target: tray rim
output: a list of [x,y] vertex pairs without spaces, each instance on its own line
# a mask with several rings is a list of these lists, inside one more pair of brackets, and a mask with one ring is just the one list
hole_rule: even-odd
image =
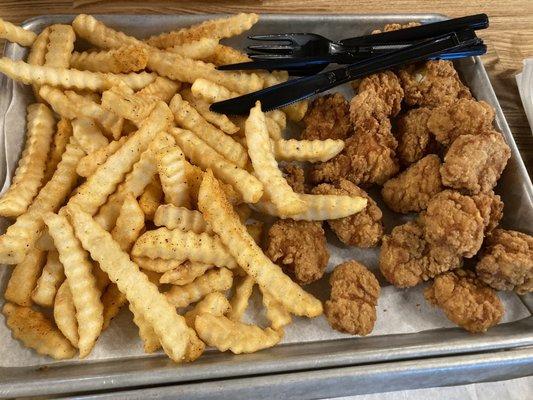
[[[462,347],[453,349],[447,348],[448,352],[441,351],[443,347],[451,346],[453,344],[440,341],[417,355],[410,356],[401,351],[386,358],[379,360],[370,356],[366,360],[353,352],[342,360],[343,364],[339,366],[337,362],[329,358],[314,363],[311,369],[318,369],[335,367],[346,368],[354,365],[381,362],[391,363],[391,360],[407,360],[421,357],[428,358],[441,355],[464,354],[533,345],[533,315],[522,320],[500,325],[492,331],[503,330],[506,325],[522,323],[526,325],[531,333],[518,334],[514,343],[501,342],[484,344],[480,346],[470,347],[476,340],[465,340]],[[0,397],[43,394],[68,393],[67,389],[74,385],[79,386],[79,382],[58,377],[52,380],[43,381],[39,379],[39,367],[0,367]],[[509,144],[516,159],[518,166],[529,181],[528,190],[529,194],[533,199],[533,190],[530,178],[520,153],[513,137],[482,61],[479,57],[474,57],[475,61],[478,66],[483,77],[489,84],[490,95],[494,97],[496,110],[502,130],[511,139]],[[382,14],[332,14],[319,14],[323,18],[339,18],[347,20],[371,20],[383,18],[402,19],[424,18],[438,20],[446,18],[443,14],[422,13]],[[201,16],[203,18],[218,17],[229,14],[199,14],[195,15],[183,14],[92,14],[104,18],[122,18],[161,17],[172,18]],[[116,388],[117,382],[114,378],[121,379],[120,373],[115,376],[99,376],[95,375],[86,380],[81,381],[86,390],[108,388]],[[30,28],[34,25],[43,21],[72,19],[76,14],[52,14],[29,18],[23,22],[21,26]],[[31,385],[24,379],[17,379],[11,380],[4,373],[15,370],[38,371],[35,375],[36,380]],[[309,368],[305,363],[313,360],[305,357],[293,357],[292,361],[284,370],[288,373]],[[272,19],[317,18],[316,14],[260,14],[266,20]],[[71,364],[65,363],[49,368],[55,370],[63,368],[68,369],[78,366],[95,366],[99,364],[106,364],[113,361],[109,360]],[[318,345],[323,346],[327,343],[353,340],[348,338],[325,341],[285,345],[280,347]],[[145,384],[155,384],[179,382],[181,380],[161,380],[157,382],[150,378]],[[463,333],[459,328],[450,328],[439,330],[459,333]],[[165,356],[147,356],[139,358],[149,361],[156,358],[161,358]],[[421,335],[419,333],[398,335],[407,338]],[[526,306],[531,312],[533,301],[525,301]],[[48,387],[43,390],[42,384],[53,384],[55,388]],[[180,378],[170,372],[166,378]],[[7,43],[5,53],[14,45]],[[256,373],[263,374],[271,374],[273,370]],[[463,338],[449,341],[460,343]],[[127,358],[122,360],[126,362],[136,359]],[[239,376],[237,371],[235,374],[226,376]],[[171,369],[175,372],[176,368],[174,364]],[[394,335],[385,335],[380,338],[389,337]],[[370,337],[365,339],[379,338],[381,337]]]

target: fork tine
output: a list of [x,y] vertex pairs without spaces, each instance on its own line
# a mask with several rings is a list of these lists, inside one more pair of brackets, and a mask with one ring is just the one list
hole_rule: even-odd
[[267,53],[280,53],[289,54],[293,52],[294,48],[293,46],[279,45],[253,45],[247,47],[247,50],[252,52]]
[[248,36],[248,39],[252,40],[261,41],[284,41],[292,43],[294,43],[294,41],[291,34],[283,33],[279,34],[274,34],[258,35],[254,35]]

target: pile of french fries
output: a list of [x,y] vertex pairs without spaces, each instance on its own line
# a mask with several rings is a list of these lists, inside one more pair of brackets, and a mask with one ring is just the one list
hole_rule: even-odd
[[[71,25],[49,25],[38,35],[1,20],[0,36],[23,46],[31,46],[26,62],[0,58],[0,71],[14,79],[33,86],[36,102],[27,107],[27,139],[10,188],[0,198],[0,215],[14,220],[0,240],[0,262],[13,270],[4,297],[3,315],[14,337],[37,352],[58,359],[87,356],[122,307],[128,306],[148,354],[161,348],[174,362],[192,361],[201,355],[206,345],[235,353],[252,352],[276,345],[282,339],[285,326],[291,322],[291,314],[312,318],[322,314],[322,303],[302,289],[265,256],[258,243],[263,225],[249,218],[252,210],[284,218],[315,220],[341,218],[361,211],[367,202],[359,197],[297,194],[290,188],[278,167],[278,161],[326,161],[343,150],[343,140],[309,141],[283,139],[287,118],[298,122],[307,111],[305,101],[279,111],[263,112],[259,102],[245,119],[212,113],[208,105],[287,80],[286,72],[227,72],[216,70],[216,65],[248,60],[245,54],[221,44],[218,40],[243,33],[259,19],[256,14],[239,14],[140,40],[110,28],[89,15],[78,15]],[[259,288],[270,325],[265,328],[241,321],[255,285]],[[95,47],[86,52],[74,52],[76,39],[83,39]]]

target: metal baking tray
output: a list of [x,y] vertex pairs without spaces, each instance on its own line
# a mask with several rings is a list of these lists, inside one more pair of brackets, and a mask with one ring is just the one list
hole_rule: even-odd
[[[278,383],[279,394],[288,389],[292,381],[292,393],[314,393],[312,397],[353,393],[365,378],[375,383],[363,387],[362,392],[377,390],[389,390],[421,387],[419,381],[428,379],[434,385],[459,383],[473,378],[477,381],[508,378],[530,374],[533,363],[533,352],[523,348],[533,345],[533,296],[529,295],[521,298],[530,315],[520,320],[499,325],[483,335],[471,335],[458,328],[445,328],[406,334],[395,334],[287,344],[253,354],[236,356],[224,353],[208,352],[191,365],[177,365],[161,355],[123,359],[117,358],[100,361],[62,362],[34,367],[0,367],[0,397],[12,397],[91,392],[167,385],[166,395],[172,394],[171,387],[186,397],[193,397],[191,390],[183,391],[183,387],[204,387],[197,393],[207,397],[216,393],[234,396],[236,392],[220,392],[223,382],[240,387],[244,393],[266,398],[265,385]],[[507,205],[503,226],[530,233],[533,225],[533,187],[482,63],[478,57],[459,61],[456,66],[464,80],[478,99],[488,101],[496,110],[496,124],[511,147],[512,156],[500,182],[498,191]],[[284,31],[316,32],[335,39],[367,33],[388,23],[397,22],[442,20],[444,16],[436,14],[404,14],[394,15],[261,15],[260,22],[252,29],[252,33]],[[216,17],[212,15],[98,15],[99,19],[111,26],[137,36],[142,37]],[[6,135],[24,135],[24,114],[13,111],[32,100],[31,91],[0,75],[0,114],[3,118],[0,124],[0,139],[4,144]],[[70,22],[74,16],[51,15],[34,18],[23,23],[24,27],[37,32],[49,24]],[[13,171],[21,151],[0,151],[0,179],[7,185],[6,172]],[[16,59],[25,57],[26,49],[8,43],[5,50],[6,56]],[[234,38],[226,42],[237,47],[243,47],[243,38]],[[154,396],[154,390],[142,393],[139,397]],[[211,384],[191,385],[196,382],[209,380]],[[446,382],[444,370],[450,371],[450,380]],[[394,383],[386,378],[390,373]],[[471,378],[463,376],[467,370]],[[442,380],[428,378],[441,376]],[[0,221],[3,228],[7,221]]]

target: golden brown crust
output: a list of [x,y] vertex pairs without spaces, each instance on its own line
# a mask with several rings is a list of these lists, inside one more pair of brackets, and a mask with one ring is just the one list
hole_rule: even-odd
[[266,254],[272,261],[277,263],[300,284],[307,284],[320,279],[323,275],[329,259],[329,255],[324,231],[319,222],[301,221],[296,221],[289,219],[276,221],[268,231],[268,240]]
[[441,181],[440,168],[441,164],[438,156],[433,154],[425,157],[413,164],[406,170],[397,176],[387,181],[384,185],[381,192],[385,202],[393,211],[401,213],[418,212],[426,208],[429,201],[434,195],[443,190]]
[[533,291],[533,237],[529,235],[516,231],[500,229],[496,229],[488,239],[480,260],[476,267],[476,271],[479,278],[488,285],[498,290],[513,290],[520,294],[524,294]]
[[485,235],[488,235],[498,226],[499,222],[503,216],[503,212],[504,204],[499,195],[497,195],[492,191],[486,193],[482,193],[472,196],[472,200],[473,199],[483,219],[484,223],[485,229],[484,228]]
[[351,182],[343,179],[333,184],[322,184],[314,188],[311,193],[316,194],[349,195],[363,197],[367,199],[367,207],[362,211],[348,217],[332,220],[328,220],[328,224],[333,231],[342,242],[349,245],[361,247],[372,247],[378,245],[383,234],[382,217],[382,212],[372,198],[364,191]]
[[369,119],[367,129],[358,129],[354,135],[346,140],[344,150],[330,161],[316,164],[311,172],[310,178],[314,183],[333,182],[339,179],[344,178],[356,184],[367,185],[375,183],[382,184],[397,173],[399,168],[395,153],[396,142],[390,131],[390,122],[386,119],[380,121]]
[[494,110],[487,102],[464,98],[449,104],[445,104],[433,109],[427,123],[428,129],[434,134],[437,141],[447,146],[451,144],[456,138],[462,135],[476,135],[484,133],[491,130],[495,114]]
[[461,267],[461,257],[449,248],[445,246],[433,246],[425,241],[423,226],[417,221],[410,221],[393,229],[390,235],[385,236],[381,247],[379,263],[381,273],[393,285],[400,288],[411,287],[436,276],[441,273]]
[[326,316],[331,326],[335,329],[344,332],[360,335],[366,335],[372,332],[376,319],[376,307],[380,291],[380,286],[374,275],[363,265],[353,260],[341,264],[335,268],[330,278],[331,291],[330,300],[326,301],[325,310]]
[[457,270],[453,272],[448,272],[437,277],[431,286],[426,289],[424,294],[427,301],[432,304],[442,309],[450,320],[459,326],[470,332],[474,333],[485,332],[491,327],[497,324],[501,319],[504,311],[503,306],[496,292],[477,279],[471,271],[461,270]]
[[455,140],[450,147],[444,158],[444,162],[441,168],[442,181],[444,185],[456,189],[468,191],[473,194],[490,191],[494,188],[504,169],[511,154],[510,149],[500,133],[493,131],[491,133],[480,135],[462,135]]
[[421,24],[417,22],[412,21],[405,24],[401,24],[397,23],[386,24],[383,29],[384,30],[376,30],[372,31],[372,34],[377,34],[377,33],[394,31],[407,28],[418,26]]
[[373,74],[362,79],[358,87],[359,93],[367,91],[374,91],[377,95],[384,103],[386,107],[386,112],[387,116],[396,116],[399,112],[401,108],[401,103],[404,96],[404,92],[400,84],[399,78],[391,71],[385,71],[379,73]]
[[399,75],[405,94],[405,100],[408,105],[413,106],[423,106],[432,108],[444,104],[449,104],[460,98],[472,98],[469,90],[461,81],[451,62],[440,60],[438,61],[429,61],[421,65],[417,65],[413,64],[401,69]]
[[429,201],[426,212],[420,216],[424,225],[425,233],[425,239],[434,246],[447,246],[460,255],[469,258],[475,255],[480,248],[483,241],[484,229],[484,221],[474,201],[471,197],[463,195],[458,192],[450,190],[446,190],[437,194]]
[[296,164],[292,163],[290,164],[286,164],[282,169],[284,173],[284,176],[288,183],[291,187],[294,192],[301,193],[307,193],[305,179],[305,174],[303,168]]
[[308,140],[345,139],[352,133],[352,127],[349,117],[349,104],[342,94],[335,93],[319,97],[312,102],[303,120],[305,127],[301,134],[302,139]]
[[398,140],[398,156],[404,165],[408,165],[417,161],[426,155],[437,150],[437,143],[427,127],[427,122],[431,113],[431,109],[424,107],[410,110],[400,117],[397,123],[397,128],[395,134]]

